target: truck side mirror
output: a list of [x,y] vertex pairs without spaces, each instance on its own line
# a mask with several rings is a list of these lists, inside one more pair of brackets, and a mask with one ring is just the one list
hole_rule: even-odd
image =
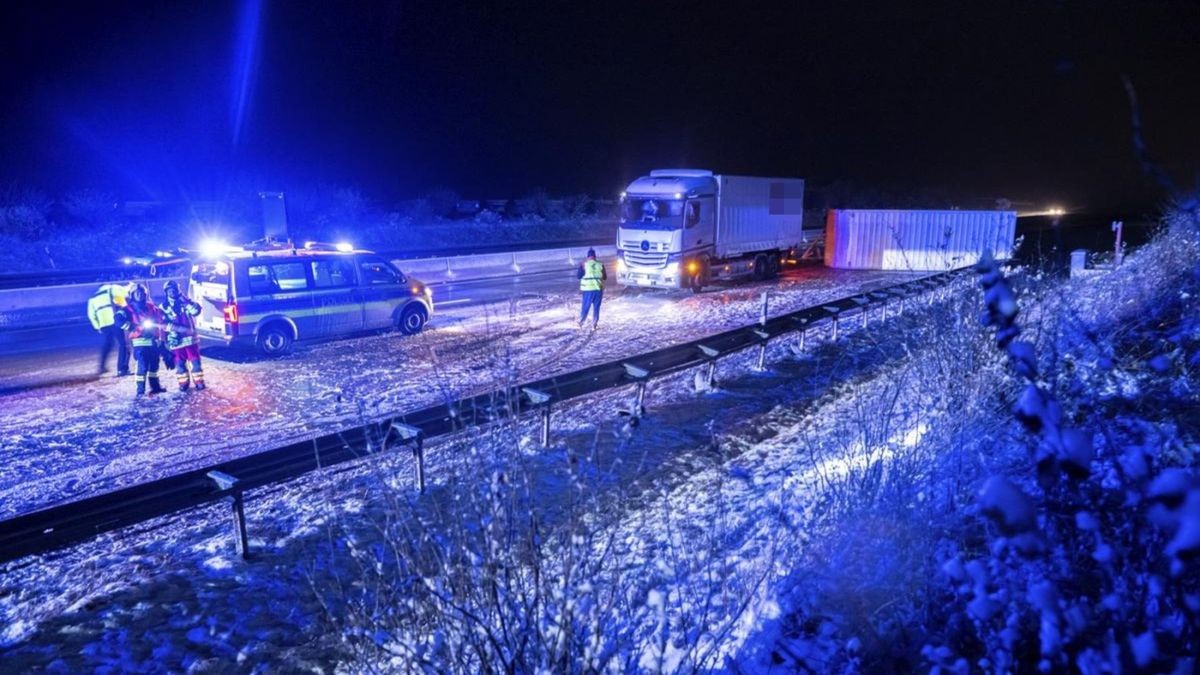
[[689,202],[687,205],[687,209],[685,221],[685,226],[690,228],[698,224],[700,220],[700,204],[697,202]]

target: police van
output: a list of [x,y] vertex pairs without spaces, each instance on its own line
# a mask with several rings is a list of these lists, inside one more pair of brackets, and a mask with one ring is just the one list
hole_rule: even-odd
[[344,336],[362,331],[393,327],[408,335],[419,333],[433,314],[432,292],[426,285],[407,276],[380,255],[341,244],[335,246],[310,242],[302,248],[271,243],[210,251],[192,264],[188,295],[202,306],[196,325],[201,338],[237,346],[255,347],[268,357],[286,354],[296,341]]

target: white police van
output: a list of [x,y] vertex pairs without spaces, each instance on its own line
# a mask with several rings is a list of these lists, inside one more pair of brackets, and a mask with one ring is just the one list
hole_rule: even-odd
[[254,347],[270,357],[287,353],[298,340],[338,337],[363,331],[391,327],[410,335],[420,332],[433,314],[432,292],[426,285],[407,276],[382,257],[370,251],[310,242],[300,249],[290,244],[265,244],[242,247],[224,247],[196,259],[190,270],[189,296],[203,308],[196,321],[201,338],[231,345]]

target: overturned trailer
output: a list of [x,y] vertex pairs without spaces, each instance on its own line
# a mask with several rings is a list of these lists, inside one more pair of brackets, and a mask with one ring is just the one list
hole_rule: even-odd
[[831,268],[926,271],[941,271],[973,264],[987,251],[996,259],[1011,258],[1015,238],[1016,213],[1012,211],[912,210],[874,210],[838,209],[827,212],[825,237],[825,264]]

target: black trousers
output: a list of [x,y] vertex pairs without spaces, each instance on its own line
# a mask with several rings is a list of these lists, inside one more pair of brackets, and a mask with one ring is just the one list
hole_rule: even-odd
[[139,395],[145,392],[147,383],[149,383],[151,391],[162,391],[163,389],[159,381],[160,352],[158,346],[148,346],[146,347],[135,347],[133,351],[134,357],[137,363],[136,382],[136,390]]
[[114,324],[100,329],[103,342],[102,343],[99,364],[99,372],[105,372],[108,357],[115,345],[117,351],[117,369],[119,373],[128,373],[130,358],[124,332]]

